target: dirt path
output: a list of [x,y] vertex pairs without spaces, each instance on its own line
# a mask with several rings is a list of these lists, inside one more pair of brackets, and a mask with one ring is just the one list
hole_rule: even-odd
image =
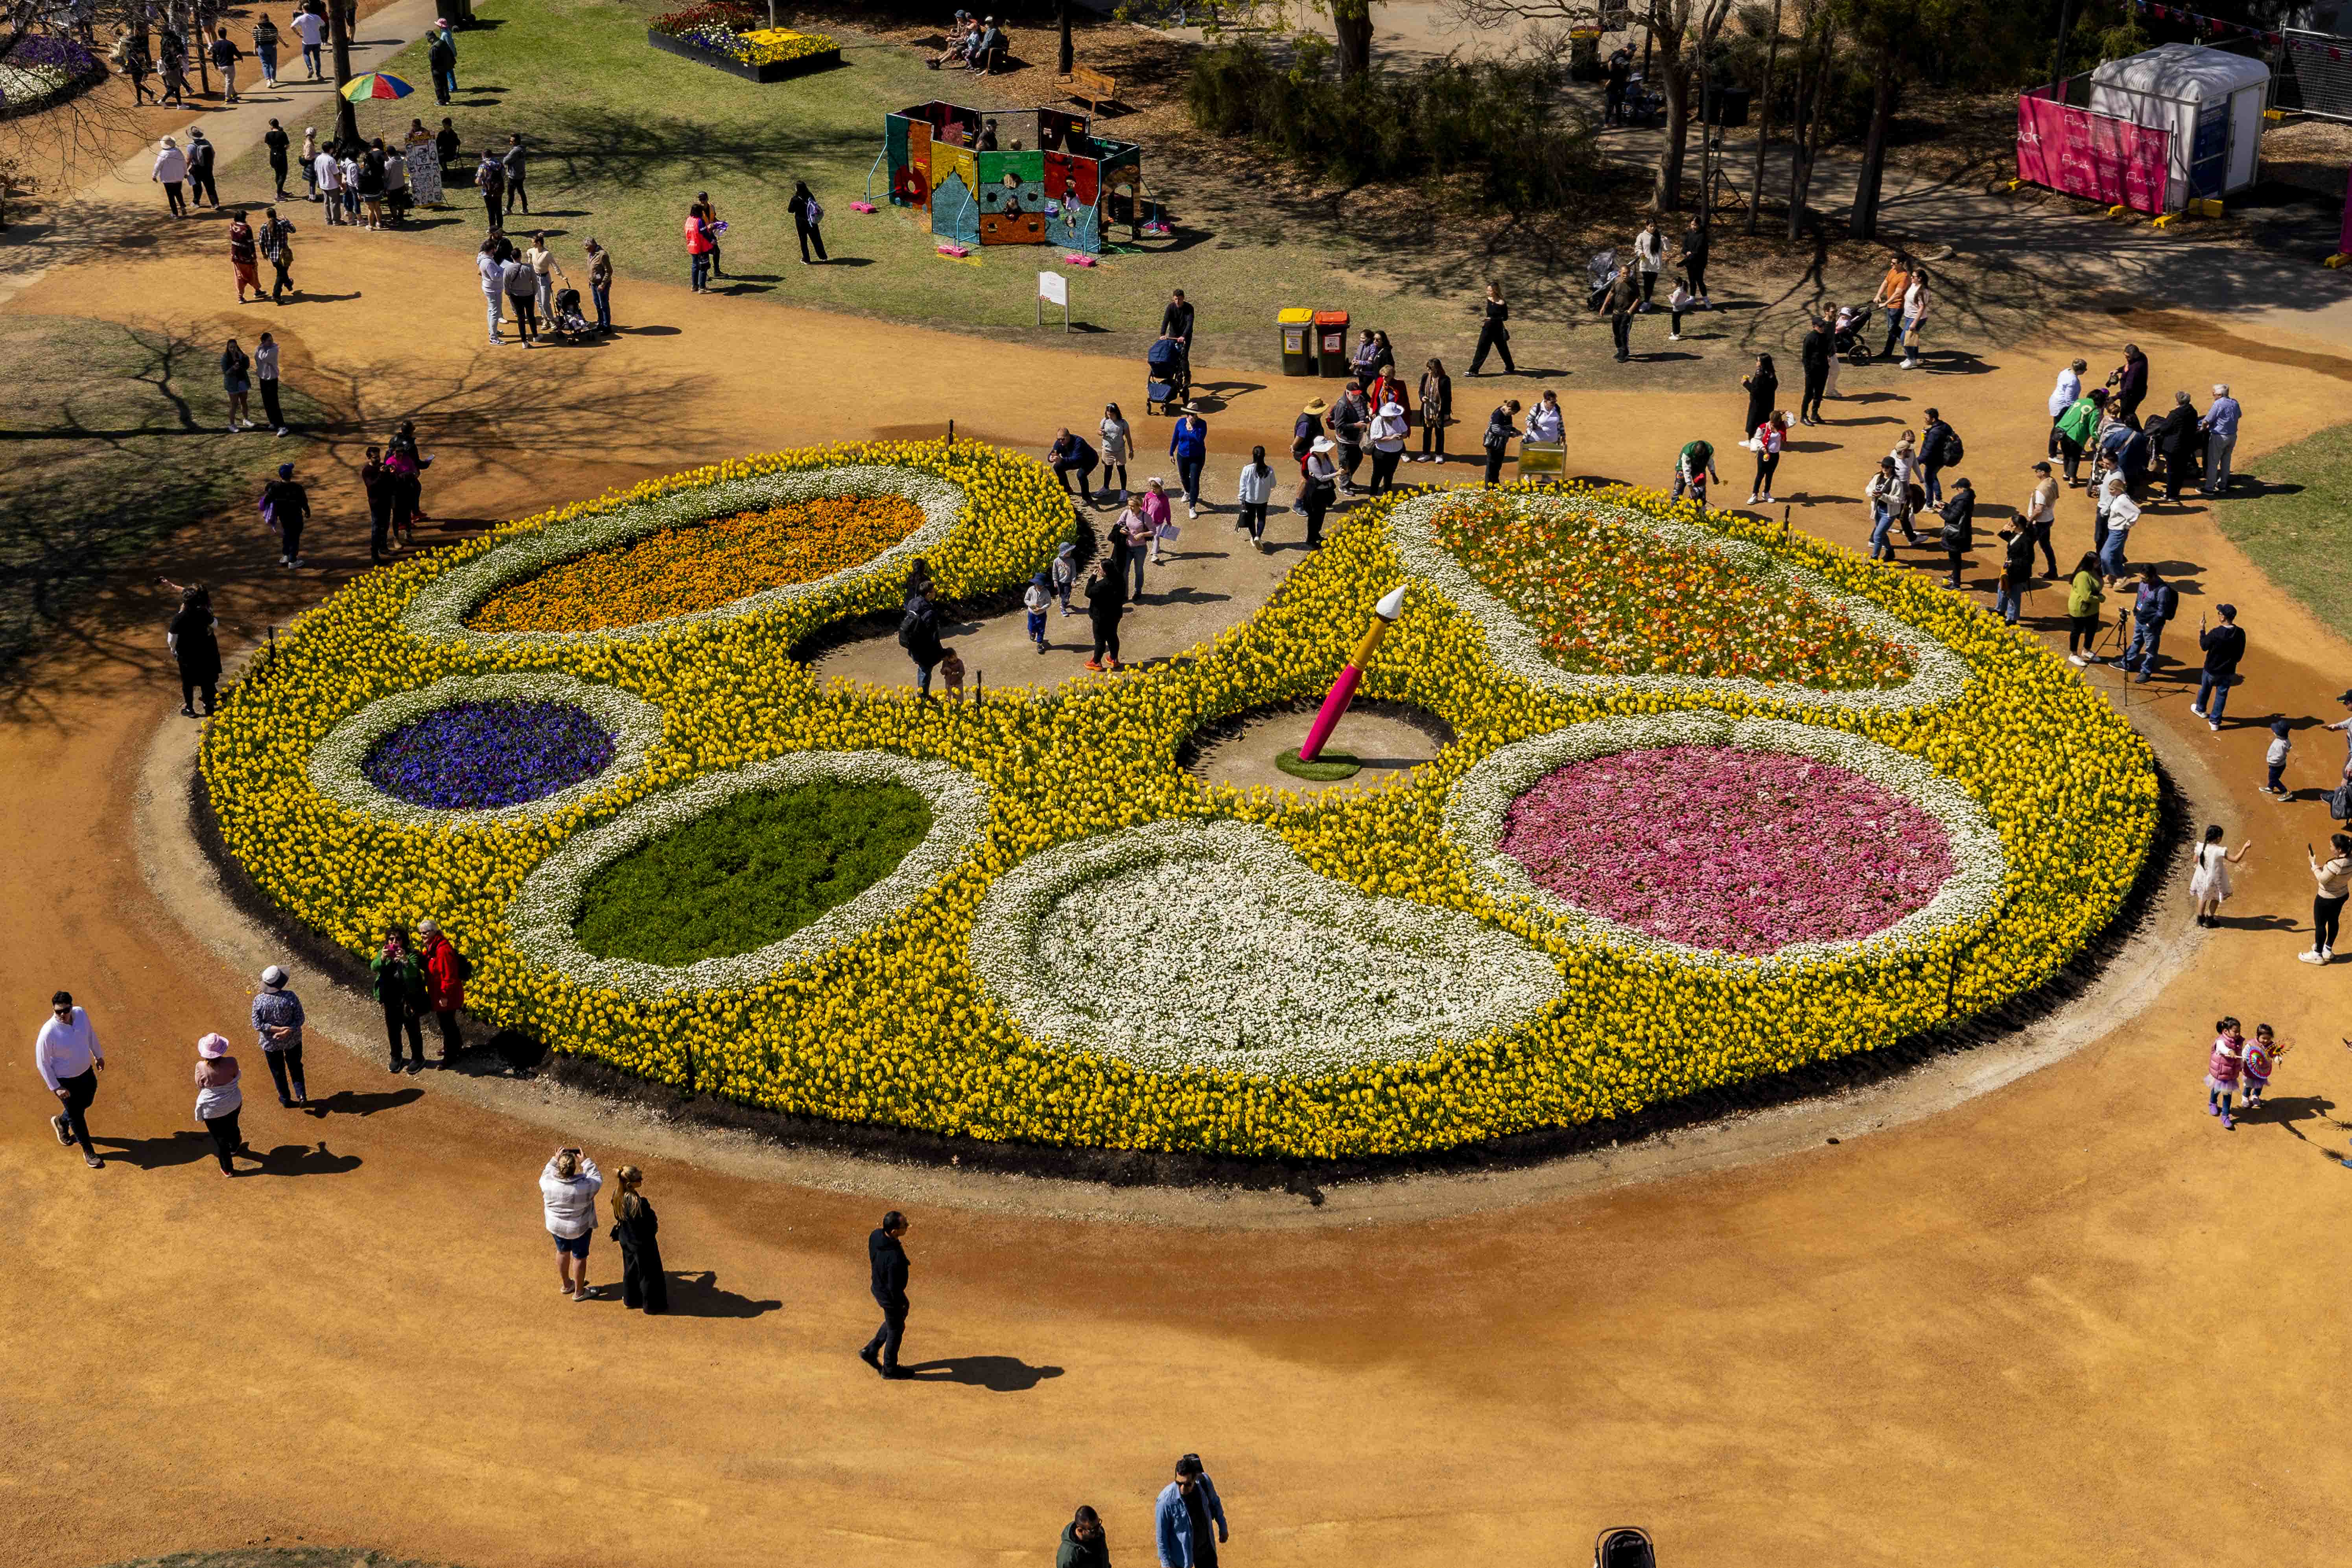
[[[2326,831],[2317,806],[2254,796],[2264,714],[2328,714],[2352,659],[2220,540],[2201,506],[2144,521],[2194,609],[2234,600],[2256,649],[2224,735],[2189,721],[2178,673],[2133,694],[2134,712],[2202,755],[2231,793],[2216,815],[2256,841],[2229,925],[2101,1039],[2001,1090],[1885,1133],[1740,1169],[1526,1205],[1508,1215],[1275,1233],[1116,1226],[916,1205],[912,1385],[881,1384],[850,1356],[869,1328],[859,1244],[877,1203],[675,1162],[598,1132],[599,1159],[649,1158],[671,1267],[695,1275],[667,1322],[559,1303],[530,1183],[553,1140],[542,1128],[321,1051],[320,1092],[352,1096],[322,1121],[256,1107],[247,1131],[283,1175],[222,1183],[191,1134],[186,1041],[243,1018],[247,988],[149,895],[132,850],[134,784],[152,733],[170,712],[158,631],[55,667],[0,751],[0,900],[16,917],[0,963],[0,1012],[27,1031],[58,984],[91,1002],[113,1059],[93,1121],[132,1143],[95,1176],[49,1140],[26,1063],[0,1073],[0,1179],[24,1223],[0,1295],[0,1350],[20,1389],[0,1410],[9,1563],[73,1564],[299,1534],[479,1564],[971,1564],[1042,1560],[1073,1502],[1103,1508],[1123,1561],[1149,1560],[1148,1504],[1175,1453],[1206,1454],[1234,1516],[1234,1563],[1575,1562],[1602,1522],[1648,1521],[1677,1564],[2321,1561],[2324,1515],[2296,1503],[2352,1491],[2352,1465],[2313,1415],[2341,1359],[2335,1234],[2352,1175],[2330,1161],[2352,1064],[2334,1043],[2347,974],[2294,962],[2308,890],[2299,847]],[[438,515],[493,518],[726,451],[944,424],[1029,447],[1130,385],[1127,366],[646,289],[615,302],[642,332],[596,351],[481,351],[471,277],[415,270],[422,248],[337,231],[308,252],[343,300],[218,316],[277,325],[302,374],[347,389],[374,428],[401,409],[425,420]],[[2042,439],[2047,364],[2085,342],[1936,378],[1848,374],[1851,390],[1909,400],[1851,405],[1783,468],[1807,528],[1857,543],[1863,462],[1927,395],[1958,403],[1988,502],[2013,500]],[[2336,417],[2340,386],[2314,343],[2250,326],[2229,344],[2179,341],[2154,318],[2130,321],[2169,385],[2231,380],[2251,411],[2247,459]],[[1737,417],[1728,397],[1564,395],[1583,468],[1654,479],[1686,435]],[[160,257],[52,274],[11,308],[118,316],[228,292],[219,259]],[[2200,1113],[2204,1027],[2220,1008],[2273,1022],[2291,1044],[2272,1110],[2230,1134]],[[323,586],[264,571],[243,517],[186,542],[258,625]],[[1213,422],[1219,452],[1284,440],[1295,400],[1280,388],[1238,394]],[[346,572],[359,541],[352,489],[325,479],[320,556]],[[302,450],[320,468],[351,457],[342,437]],[[2061,536],[2079,549],[2086,503],[2069,497]],[[2297,763],[2307,784],[2333,762],[2309,739]],[[257,473],[295,443],[256,441]]]

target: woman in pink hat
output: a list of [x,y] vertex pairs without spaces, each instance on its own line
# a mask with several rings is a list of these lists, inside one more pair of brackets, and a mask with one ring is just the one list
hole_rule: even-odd
[[229,1043],[221,1034],[207,1034],[197,1042],[197,1059],[194,1076],[196,1089],[195,1114],[210,1133],[223,1175],[236,1176],[231,1156],[241,1152],[257,1159],[246,1146],[238,1126],[242,1101],[238,1061],[229,1054]]

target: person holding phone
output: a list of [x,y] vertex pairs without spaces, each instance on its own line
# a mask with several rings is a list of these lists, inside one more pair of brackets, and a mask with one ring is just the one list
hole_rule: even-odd
[[2331,836],[2331,859],[2325,863],[2318,861],[2311,845],[2306,844],[2306,856],[2316,885],[2313,909],[2314,936],[2312,950],[2298,955],[2302,962],[2322,965],[2332,963],[2332,949],[2347,894],[2352,894],[2352,837],[2340,833]]
[[561,1289],[577,1304],[597,1299],[587,1281],[587,1260],[591,1238],[597,1224],[596,1195],[604,1180],[594,1162],[577,1147],[568,1146],[558,1151],[543,1168],[540,1182],[546,1226],[553,1239],[558,1257]]

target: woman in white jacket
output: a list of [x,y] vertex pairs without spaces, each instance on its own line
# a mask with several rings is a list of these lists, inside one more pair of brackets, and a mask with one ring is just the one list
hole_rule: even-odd
[[163,186],[170,212],[176,216],[185,216],[187,210],[181,189],[189,171],[186,155],[177,145],[173,138],[167,136],[162,139],[151,178]]
[[580,1303],[596,1299],[588,1283],[586,1263],[591,1237],[597,1224],[596,1194],[602,1186],[602,1176],[594,1162],[577,1148],[560,1149],[546,1165],[540,1179],[546,1225],[557,1248],[562,1291]]
[[1242,468],[1237,483],[1236,498],[1238,509],[1236,526],[1248,529],[1254,545],[1263,553],[1265,547],[1263,540],[1274,483],[1274,472],[1266,462],[1265,447],[1254,447],[1251,460]]

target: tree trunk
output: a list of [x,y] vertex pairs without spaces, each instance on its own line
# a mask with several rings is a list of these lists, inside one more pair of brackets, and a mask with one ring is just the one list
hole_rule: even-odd
[[1342,79],[1355,79],[1370,71],[1373,26],[1370,13],[1370,0],[1334,0],[1332,14],[1338,61]]
[[1072,32],[1071,5],[1073,0],[1060,0],[1058,22],[1057,73],[1067,77],[1074,69],[1074,50]]
[[[1755,163],[1745,229],[1751,236],[1757,233],[1760,216],[1760,196],[1771,122],[1772,89],[1782,26],[1782,0],[1774,0],[1770,38],[1759,96]],[[1801,126],[1801,104],[1797,110]]]
[[336,139],[339,148],[357,150],[362,144],[356,124],[355,107],[341,91],[351,79],[350,39],[342,0],[328,0],[331,59],[337,90]]
[[1872,113],[1850,222],[1850,236],[1857,240],[1875,239],[1887,139],[1895,100],[1897,82],[1896,58],[1892,48],[1883,46],[1876,51],[1874,68]]
[[209,39],[207,36],[205,6],[199,1],[190,5],[191,26],[188,47],[199,68],[199,96],[207,96],[211,92],[209,79]]
[[1681,186],[1689,121],[1689,76],[1676,52],[1670,54],[1661,48],[1662,76],[1666,117],[1664,139],[1656,169],[1654,204],[1662,213],[1681,211]]

